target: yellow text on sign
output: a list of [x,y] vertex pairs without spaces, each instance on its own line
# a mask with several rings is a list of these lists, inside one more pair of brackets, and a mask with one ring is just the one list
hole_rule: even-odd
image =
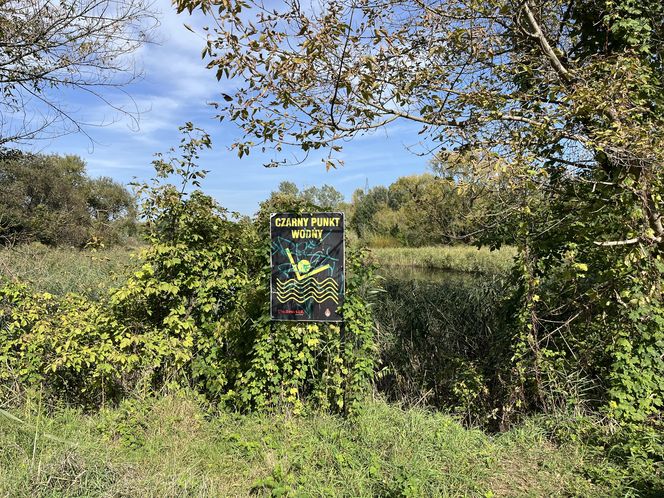
[[310,229],[319,228],[332,228],[340,226],[340,217],[318,217],[306,218],[308,217],[292,218],[275,218],[275,227],[279,227],[310,228]]

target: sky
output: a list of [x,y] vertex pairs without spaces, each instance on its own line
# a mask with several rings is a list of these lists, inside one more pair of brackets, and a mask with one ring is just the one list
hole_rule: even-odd
[[[155,153],[164,152],[179,143],[178,127],[189,120],[211,134],[213,149],[202,154],[199,166],[210,171],[202,186],[203,190],[214,197],[227,209],[248,215],[255,214],[260,203],[283,181],[291,181],[302,187],[326,184],[333,185],[349,200],[354,190],[367,186],[387,185],[401,176],[426,172],[428,158],[416,155],[408,149],[418,143],[417,126],[403,122],[395,122],[389,127],[346,143],[341,157],[345,162],[345,166],[327,171],[318,157],[311,156],[302,165],[273,168],[266,168],[262,165],[275,156],[262,156],[254,151],[241,159],[228,146],[242,135],[239,128],[226,120],[221,124],[215,117],[215,110],[207,103],[218,100],[230,83],[216,80],[214,71],[206,69],[200,54],[205,43],[201,28],[211,23],[201,15],[176,14],[169,0],[157,0],[155,6],[160,12],[160,26],[155,34],[158,42],[142,46],[136,56],[143,70],[143,78],[123,88],[126,95],[119,93],[107,96],[114,102],[133,102],[140,111],[137,123],[94,98],[79,91],[58,91],[57,97],[74,116],[86,122],[107,124],[85,128],[89,137],[82,134],[70,134],[46,141],[38,141],[29,148],[39,152],[80,155],[87,164],[90,176],[107,176],[124,183],[149,180],[153,173],[151,162]],[[195,34],[184,27],[184,22],[194,28]]]

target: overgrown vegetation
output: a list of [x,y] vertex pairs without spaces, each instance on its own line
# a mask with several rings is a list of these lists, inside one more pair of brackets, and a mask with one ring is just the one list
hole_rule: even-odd
[[130,271],[138,265],[139,261],[135,254],[139,247],[117,246],[96,250],[79,250],[68,248],[46,246],[39,243],[21,244],[0,249],[0,277],[7,281],[24,283],[34,292],[45,292],[56,295],[63,295],[70,292],[84,295],[92,299],[100,299],[107,295],[109,290],[124,283]]
[[[529,413],[553,413],[560,408],[601,416],[632,442],[631,450],[651,472],[648,486],[661,492],[662,436],[664,432],[664,293],[662,288],[664,237],[664,183],[661,169],[664,159],[663,5],[661,1],[533,1],[435,2],[389,1],[379,4],[341,0],[306,9],[298,2],[289,2],[267,14],[259,1],[226,2],[212,10],[208,1],[179,0],[179,11],[198,9],[214,17],[214,35],[208,36],[204,53],[219,79],[229,78],[238,86],[219,106],[222,118],[230,117],[245,133],[234,145],[241,156],[270,142],[278,154],[287,144],[296,144],[306,156],[310,150],[328,149],[327,167],[339,165],[343,142],[402,118],[419,123],[426,152],[437,151],[443,163],[456,156],[467,156],[470,181],[457,182],[454,173],[448,186],[462,198],[469,187],[490,202],[483,214],[492,229],[478,237],[493,248],[511,240],[519,252],[509,297],[502,309],[506,325],[505,384],[508,393],[498,410],[513,421]],[[399,215],[398,197],[376,191],[369,210],[372,217],[387,203],[384,245],[404,234],[388,234]],[[434,179],[414,178],[406,183],[423,191],[421,210],[427,217],[436,200],[456,199],[435,192]],[[451,210],[465,213],[464,205]]]
[[556,447],[547,440],[545,429],[532,423],[493,438],[478,430],[466,430],[448,415],[417,410],[405,410],[379,402],[367,402],[351,420],[322,414],[294,418],[286,415],[243,415],[207,408],[196,397],[170,394],[156,399],[127,400],[118,407],[85,416],[75,409],[48,408],[33,397],[9,418],[0,414],[0,494],[18,497],[92,496],[252,496],[399,496],[418,497],[441,496],[625,496],[631,488],[618,481],[614,487],[595,482],[592,475],[610,471],[609,461],[589,456],[586,449],[570,439]]
[[[509,250],[471,252],[470,247],[400,250],[399,258],[416,258],[428,268],[445,267],[478,273],[473,281],[459,272],[438,282],[387,278],[378,294],[367,255],[349,251],[344,329],[334,324],[273,324],[268,318],[268,221],[270,212],[289,210],[299,212],[320,210],[305,197],[281,192],[264,203],[255,220],[234,218],[199,189],[204,173],[195,166],[199,152],[211,145],[208,136],[188,124],[180,148],[155,160],[156,176],[152,183],[139,185],[147,242],[127,279],[118,278],[118,286],[106,292],[65,277],[35,278],[29,288],[18,281],[29,269],[9,269],[12,277],[0,290],[0,387],[3,404],[21,411],[37,392],[43,406],[82,406],[93,411],[108,406],[104,416],[120,423],[117,437],[138,448],[147,443],[145,416],[153,406],[136,400],[181,388],[190,389],[209,409],[308,416],[327,412],[352,415],[348,423],[360,423],[364,414],[378,408],[396,418],[412,416],[367,404],[373,376],[375,388],[393,402],[449,410],[468,425],[504,431],[524,421],[533,408],[525,404],[518,369],[526,357],[511,318],[520,316],[518,274],[510,281],[505,270],[514,253]],[[546,410],[555,416],[540,420],[538,432],[558,444],[547,455],[566,454],[568,441],[575,440],[574,452],[587,451],[591,459],[569,468],[568,493],[601,494],[611,487],[623,493],[646,494],[662,489],[661,464],[662,441],[651,418],[646,424],[598,424],[585,391],[571,392],[567,386],[582,386],[579,382],[560,386],[548,385],[546,393],[555,403]],[[356,491],[361,494],[429,495],[439,493],[487,493],[509,489],[507,469],[497,477],[468,476],[468,480],[450,482],[427,466],[442,463],[443,448],[423,444],[409,432],[396,453],[370,458],[381,470],[365,475],[367,441],[350,431],[337,444],[353,450],[334,451],[335,472],[360,472]],[[22,492],[99,492],[117,484],[120,473],[103,466],[84,482],[67,475],[70,467],[80,473],[100,457],[93,451],[69,459],[59,449],[47,459],[62,457],[63,480],[24,469],[10,477],[24,483]],[[253,481],[240,483],[262,493],[314,492],[313,483],[341,496],[334,475],[300,463],[281,467],[260,464]],[[173,494],[202,490],[202,494],[220,485],[213,477],[171,489]],[[548,493],[554,481],[530,477],[526,487]],[[31,245],[9,254],[39,255],[45,248]],[[300,461],[290,445],[283,453],[283,462]],[[443,420],[420,415],[423,426]],[[392,250],[382,250],[383,260],[397,257]],[[471,456],[457,452],[453,455],[460,463]],[[528,442],[528,452],[546,442]],[[66,482],[65,488],[51,488],[54,482]],[[99,253],[78,254],[78,258],[92,258]],[[378,328],[375,337],[371,299]],[[144,486],[143,480],[129,480],[131,485]],[[406,468],[406,462],[414,458],[418,465]],[[56,250],[50,257],[55,261],[63,256]],[[273,424],[275,419],[263,419],[262,424]],[[7,457],[21,460],[20,452]]]
[[[267,212],[259,216],[257,223],[231,221],[227,212],[199,190],[199,180],[206,175],[194,164],[200,151],[210,146],[209,137],[189,124],[182,128],[184,137],[178,150],[155,159],[156,178],[139,188],[149,244],[140,253],[141,267],[107,297],[95,300],[76,294],[58,296],[45,292],[35,292],[19,283],[7,282],[0,290],[0,359],[6,368],[0,371],[1,399],[19,399],[26,389],[39,386],[47,400],[60,399],[92,406],[121,399],[133,391],[154,390],[173,383],[189,386],[213,401],[244,410],[283,410],[300,413],[313,408],[345,413],[358,408],[358,400],[368,391],[373,370],[372,321],[365,296],[371,285],[371,265],[364,265],[361,254],[349,254],[343,334],[335,324],[271,324],[268,311],[268,261]],[[292,210],[313,209],[304,200]],[[177,186],[166,181],[173,177],[180,179]]]
[[[255,219],[237,219],[201,191],[197,182],[206,174],[194,166],[200,150],[210,147],[209,137],[187,124],[179,154],[157,158],[155,183],[140,185],[148,241],[138,270],[108,296],[96,300],[77,294],[52,295],[10,281],[0,289],[0,394],[7,401],[26,399],[36,390],[45,404],[68,403],[96,407],[110,402],[140,414],[119,430],[136,446],[143,444],[141,395],[184,387],[217,408],[284,414],[342,413],[361,425],[372,373],[389,398],[415,405],[427,403],[456,413],[468,423],[506,431],[536,414],[550,442],[577,442],[593,463],[583,466],[582,479],[561,492],[571,494],[662,495],[664,450],[664,220],[664,79],[664,8],[661,0],[436,2],[391,0],[381,3],[335,0],[313,6],[288,1],[268,11],[260,1],[177,0],[175,8],[214,16],[202,55],[219,78],[232,81],[233,90],[216,109],[243,129],[243,137],[233,145],[241,158],[255,148],[299,146],[304,154],[327,148],[326,167],[336,167],[343,142],[403,118],[419,123],[426,153],[434,152],[433,173],[403,178],[388,186],[357,192],[349,208],[350,225],[361,240],[380,247],[471,242],[495,248],[512,244],[518,253],[509,275],[501,263],[465,259],[467,248],[443,257],[420,248],[416,258],[430,272],[435,266],[471,268],[480,273],[472,284],[451,275],[445,283],[385,280],[381,297],[376,291],[370,262],[360,253],[351,253],[343,326],[271,324],[267,314],[267,218],[270,211],[330,209],[340,202],[335,189],[305,189],[286,183],[264,203]],[[95,245],[106,236],[98,230],[130,212],[126,205],[114,213],[113,182],[93,188],[76,158],[4,155],[2,227],[6,238],[34,238],[49,244]],[[419,448],[400,446],[395,469],[365,479],[344,473],[362,495],[493,494],[492,486],[463,484],[450,489],[420,463]],[[297,474],[310,463],[298,461],[293,467],[278,467],[252,485],[255,493],[295,493],[318,474]],[[334,456],[339,467],[366,468],[365,456],[355,458],[355,441],[374,449],[361,433],[350,433]],[[444,453],[444,448],[405,431],[425,452]],[[6,106],[16,109],[15,83],[9,82]],[[379,337],[373,334],[371,299],[376,299]],[[412,256],[383,251],[383,260],[403,261]],[[30,468],[34,468],[38,437],[34,430]],[[401,434],[376,440],[387,449]],[[376,455],[379,468],[392,460]],[[435,436],[436,427],[418,427]]]
[[[453,272],[437,275],[430,269],[421,275],[401,271],[402,266],[383,269],[386,276],[374,309],[377,326],[377,342],[380,356],[375,382],[376,388],[390,400],[410,406],[426,406],[453,412],[468,425],[494,431],[505,431],[538,411],[521,405],[520,384],[514,382],[514,365],[521,355],[519,338],[514,338],[512,318],[516,304],[510,297],[515,294],[507,274],[474,274]],[[556,364],[561,370],[547,372],[545,395],[551,404],[539,421],[551,440],[561,443],[576,441],[593,457],[606,460],[606,466],[589,471],[595,481],[611,484],[617,495],[656,496],[664,490],[664,441],[654,418],[645,423],[616,423],[591,404],[592,379],[574,377],[578,372],[565,369],[565,363],[559,359]],[[578,354],[589,354],[585,359],[590,367],[600,367],[586,349],[577,347]],[[586,347],[601,345],[600,338],[590,336]],[[648,379],[653,370],[644,373]],[[598,362],[602,356],[596,352]]]
[[498,408],[504,403],[507,386],[502,382],[509,370],[510,338],[505,332],[504,316],[499,312],[507,285],[498,277],[462,274],[446,275],[444,279],[404,279],[398,275],[386,277],[383,283],[384,290],[375,306],[381,369],[377,375],[377,388],[386,393],[389,400],[413,406],[429,406],[454,412],[462,417],[468,425],[495,429],[507,427]]

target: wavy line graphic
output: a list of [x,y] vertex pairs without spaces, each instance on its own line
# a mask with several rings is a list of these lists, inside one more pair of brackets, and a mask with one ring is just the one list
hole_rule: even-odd
[[293,286],[289,287],[281,287],[277,286],[277,290],[281,292],[289,292],[306,293],[311,291],[316,292],[322,292],[326,291],[337,292],[338,288],[335,286],[329,285],[324,286],[317,286],[297,287]]
[[308,301],[312,300],[320,304],[327,300],[331,300],[338,305],[338,299],[335,297],[326,297],[321,299],[314,297],[308,297],[305,299],[297,299],[293,297],[290,297],[283,299],[277,294],[277,300],[281,303],[285,303],[289,301],[293,301],[302,304],[306,303]]
[[320,292],[327,291],[338,292],[338,287],[333,285],[327,284],[329,285],[315,286],[281,286],[277,285],[277,290],[281,292],[292,292],[305,293],[313,291],[314,292]]
[[318,291],[318,292],[325,291],[330,291],[337,292],[338,288],[335,286],[328,285],[326,286],[319,286],[297,287],[293,286],[289,287],[281,287],[277,286],[277,290],[281,292],[289,292],[293,291],[303,293],[301,292]]
[[338,285],[337,282],[331,279],[327,279],[323,281],[310,280],[305,283],[297,282],[293,280],[283,281],[277,281],[277,288],[282,290],[291,289],[295,289],[302,290],[310,288],[327,288],[338,289]]
[[303,303],[309,300],[313,300],[320,303],[324,301],[329,299],[338,304],[338,295],[334,293],[327,293],[319,294],[309,293],[304,295],[294,294],[285,294],[277,292],[276,294],[277,298],[280,302],[285,302],[291,300],[295,301],[299,303]]
[[337,293],[330,291],[325,292],[311,292],[307,293],[285,292],[277,292],[277,296],[283,299],[291,298],[302,299],[306,299],[311,297],[315,297],[319,299],[323,299],[327,298],[334,299],[337,297]]
[[286,280],[277,280],[277,288],[276,295],[279,302],[284,303],[291,300],[303,304],[307,301],[312,300],[318,303],[322,303],[326,300],[331,300],[338,305],[338,284],[333,278],[329,277],[320,281],[313,279],[309,279],[304,282],[296,280],[295,278]]

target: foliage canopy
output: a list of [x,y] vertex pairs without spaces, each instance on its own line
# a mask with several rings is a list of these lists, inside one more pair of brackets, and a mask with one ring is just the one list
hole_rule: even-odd
[[50,245],[69,245],[79,247],[86,245],[111,244],[120,242],[128,236],[137,234],[135,197],[121,184],[107,177],[90,178],[85,171],[85,164],[78,156],[61,156],[23,153],[18,151],[4,151],[0,156],[0,240],[5,243],[36,241]]
[[424,153],[436,151],[443,164],[454,154],[491,157],[491,162],[476,161],[472,173],[480,178],[502,178],[493,184],[493,224],[501,227],[501,214],[509,207],[510,223],[503,226],[520,248],[520,262],[514,275],[518,290],[514,297],[512,400],[504,409],[513,412],[525,409],[551,410],[569,403],[598,408],[619,421],[661,427],[664,404],[664,373],[661,360],[664,308],[662,289],[664,162],[664,6],[660,0],[553,0],[467,0],[453,1],[389,0],[379,4],[366,0],[339,0],[313,5],[290,1],[268,8],[258,1],[178,0],[179,11],[199,9],[215,19],[203,53],[218,79],[232,79],[238,88],[218,104],[221,120],[227,117],[239,124],[245,135],[234,144],[241,156],[255,147],[274,147],[276,166],[279,152],[289,145],[304,151],[328,149],[327,167],[335,166],[343,142],[400,119],[420,124]]

